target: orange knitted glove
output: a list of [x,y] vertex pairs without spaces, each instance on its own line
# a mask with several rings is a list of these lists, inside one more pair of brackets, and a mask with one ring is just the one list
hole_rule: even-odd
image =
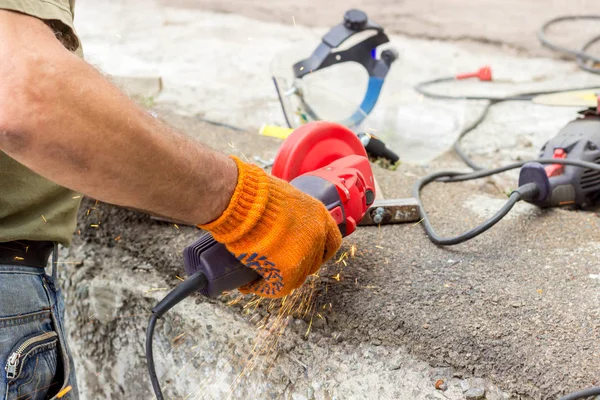
[[321,265],[332,257],[340,247],[342,238],[335,221],[320,201],[302,192],[283,180],[270,175],[257,166],[245,163],[231,155],[238,167],[238,178],[237,185],[228,207],[217,220],[197,227],[210,232],[216,241],[222,243],[245,265],[260,274],[263,278],[253,283],[240,288],[241,293],[253,293],[263,297],[276,298],[285,296],[303,284],[307,276],[317,271]]

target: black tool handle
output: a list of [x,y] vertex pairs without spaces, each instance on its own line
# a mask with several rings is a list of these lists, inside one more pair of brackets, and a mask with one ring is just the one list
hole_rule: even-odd
[[[184,249],[184,264],[188,276],[192,276],[199,271],[203,271],[207,282],[205,286],[200,289],[200,293],[211,298],[215,298],[225,291],[232,290],[261,278],[261,276],[252,269],[245,266],[222,244],[218,242],[208,233]],[[338,192],[334,184],[320,177],[303,175],[291,181],[292,185],[306,193],[322,201],[328,210],[343,209]],[[343,220],[338,226],[344,236],[345,230],[345,214]]]

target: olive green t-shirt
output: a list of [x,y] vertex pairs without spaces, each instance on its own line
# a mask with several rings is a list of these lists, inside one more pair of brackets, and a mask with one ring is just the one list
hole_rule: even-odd
[[[19,240],[46,241],[55,241],[69,246],[76,226],[76,215],[81,202],[80,194],[60,186],[40,176],[0,151],[0,242]],[[16,11],[44,20],[53,30],[56,36],[66,48],[83,57],[80,44],[73,27],[73,13],[75,0],[0,0],[0,9]]]

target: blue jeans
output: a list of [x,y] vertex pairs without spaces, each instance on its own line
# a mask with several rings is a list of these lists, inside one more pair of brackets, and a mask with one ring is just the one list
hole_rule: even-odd
[[61,292],[56,286],[51,276],[46,275],[44,270],[37,267],[0,265],[0,400],[79,399],[73,361],[66,342],[64,326],[64,304]]

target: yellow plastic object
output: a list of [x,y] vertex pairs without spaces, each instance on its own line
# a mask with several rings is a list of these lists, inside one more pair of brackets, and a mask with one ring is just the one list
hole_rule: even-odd
[[279,127],[281,126],[267,125],[265,124],[260,127],[259,133],[260,135],[267,136],[275,137],[281,139],[286,139],[294,130],[290,128]]
[[589,107],[595,107],[598,103],[598,95],[600,92],[600,88],[592,90],[586,90],[562,92],[555,93],[536,96],[532,101],[533,103],[538,104],[554,106],[566,106]]

